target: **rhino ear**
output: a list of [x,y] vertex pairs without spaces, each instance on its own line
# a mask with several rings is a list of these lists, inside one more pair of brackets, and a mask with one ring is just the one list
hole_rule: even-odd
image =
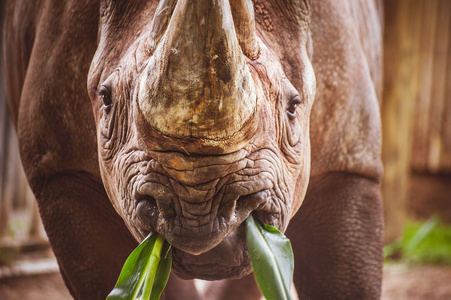
[[252,0],[230,0],[230,4],[238,40],[244,54],[251,59],[256,59],[259,53],[259,48],[255,28],[255,20],[254,9],[253,5]]

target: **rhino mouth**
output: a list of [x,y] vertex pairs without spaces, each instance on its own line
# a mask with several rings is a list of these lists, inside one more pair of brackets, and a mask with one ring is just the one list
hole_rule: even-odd
[[289,190],[284,184],[284,178],[280,178],[280,162],[275,156],[274,152],[265,149],[246,155],[241,155],[238,159],[231,162],[199,166],[194,166],[192,170],[204,170],[195,178],[174,173],[172,169],[153,159],[140,162],[139,172],[134,172],[133,178],[128,180],[131,193],[128,197],[125,220],[132,232],[139,241],[150,232],[159,232],[173,247],[174,272],[181,278],[198,278],[210,280],[241,277],[249,273],[250,268],[243,223],[251,212],[264,222],[281,230],[285,229],[288,224],[289,209],[291,204]]
[[[164,235],[173,247],[173,272],[183,279],[191,279],[198,278],[208,280],[217,280],[227,278],[239,278],[250,273],[251,268],[247,250],[244,221],[250,213],[254,213],[267,224],[278,227],[281,213],[268,210],[268,197],[271,193],[267,189],[253,194],[240,197],[237,201],[237,212],[235,217],[228,222],[220,218],[212,223],[217,225],[205,224],[198,229],[187,228],[178,224],[176,216],[173,221],[169,220],[159,220],[160,212],[155,198],[148,196],[139,201],[137,207],[138,218],[145,226],[145,231],[157,231]],[[247,203],[248,208],[240,209],[240,203]],[[254,209],[250,208],[248,203],[253,203]],[[167,224],[173,224],[172,228]]]

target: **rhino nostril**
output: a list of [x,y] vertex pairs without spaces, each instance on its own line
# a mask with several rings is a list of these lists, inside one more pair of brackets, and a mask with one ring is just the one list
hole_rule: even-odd
[[137,214],[138,218],[147,230],[152,230],[152,226],[158,217],[158,208],[156,203],[156,199],[154,197],[145,195],[140,200],[139,198],[139,202],[137,205]]
[[252,211],[254,210],[265,202],[270,196],[270,191],[268,190],[263,190],[258,192],[251,194],[239,197],[239,198],[237,202],[237,209],[242,209]]

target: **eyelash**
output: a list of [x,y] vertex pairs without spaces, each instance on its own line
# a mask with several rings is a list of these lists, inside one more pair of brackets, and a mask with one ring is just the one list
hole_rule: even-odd
[[104,107],[108,107],[112,105],[112,99],[110,91],[104,86],[102,86],[96,94],[99,96],[102,102]]
[[287,115],[291,118],[295,118],[296,116],[296,114],[297,106],[302,103],[302,101],[299,96],[297,96],[292,99],[291,99],[288,107],[286,113],[287,111]]

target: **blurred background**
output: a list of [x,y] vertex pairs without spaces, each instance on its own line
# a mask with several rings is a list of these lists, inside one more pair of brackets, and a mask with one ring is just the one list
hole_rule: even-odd
[[[383,129],[383,158],[385,169],[382,190],[384,201],[385,231],[385,257],[383,291],[383,299],[451,299],[451,0],[385,0],[384,65],[384,89],[381,110]],[[58,269],[42,227],[34,197],[28,186],[21,166],[14,129],[10,121],[5,96],[3,73],[0,73],[0,299],[71,299],[64,287]]]
[[383,159],[385,171],[382,188],[384,203],[385,231],[385,258],[383,290],[384,299],[451,299],[451,120],[451,0],[385,0],[384,63],[384,86],[381,110],[383,129]]

